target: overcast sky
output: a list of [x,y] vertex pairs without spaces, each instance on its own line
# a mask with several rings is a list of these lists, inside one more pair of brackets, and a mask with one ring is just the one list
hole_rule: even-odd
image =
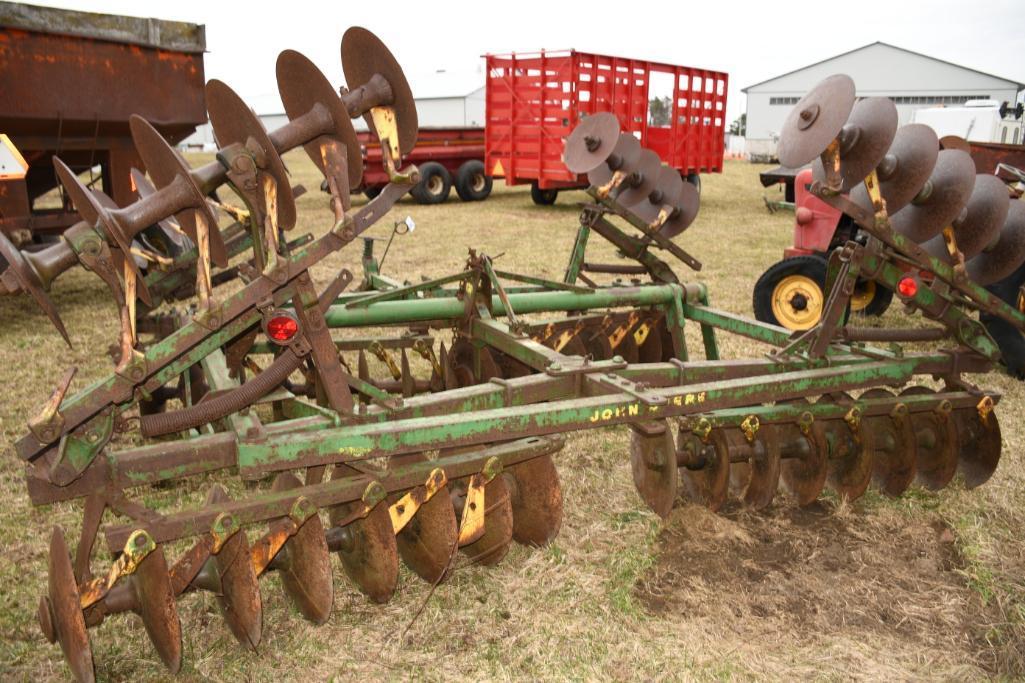
[[1025,83],[1025,2],[1021,0],[961,0],[957,1],[859,0],[855,2],[710,1],[694,2],[524,2],[465,3],[425,2],[315,2],[303,0],[252,3],[191,0],[152,3],[145,0],[56,0],[36,3],[81,10],[178,20],[206,24],[206,76],[224,80],[261,112],[281,107],[275,93],[274,62],[279,51],[290,47],[309,55],[336,85],[343,81],[339,55],[340,38],[347,26],[362,25],[378,34],[390,47],[406,71],[415,95],[418,83],[439,69],[462,73],[481,70],[483,53],[567,48],[725,71],[729,74],[728,117],[731,121],[745,109],[741,88],[877,40]]

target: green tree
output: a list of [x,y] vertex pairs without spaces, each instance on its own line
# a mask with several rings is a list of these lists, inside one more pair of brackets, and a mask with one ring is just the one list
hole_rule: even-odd
[[648,124],[651,126],[665,127],[670,125],[671,115],[671,99],[668,95],[664,97],[654,97],[649,100],[649,119]]
[[732,135],[744,136],[746,133],[746,113],[742,113],[739,118],[733,121],[730,125],[728,132]]

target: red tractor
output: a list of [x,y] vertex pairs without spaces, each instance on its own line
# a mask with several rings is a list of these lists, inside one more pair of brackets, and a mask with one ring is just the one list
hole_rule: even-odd
[[[753,305],[756,318],[761,321],[782,326],[792,330],[808,330],[819,321],[825,302],[824,290],[827,267],[827,256],[835,248],[851,240],[860,241],[864,239],[851,219],[811,194],[812,172],[810,168],[798,172],[795,181],[795,221],[793,246],[784,250],[784,258],[767,269],[758,280],[754,288]],[[881,315],[892,301],[893,292],[869,281],[859,283],[851,302],[851,313],[866,315]]]

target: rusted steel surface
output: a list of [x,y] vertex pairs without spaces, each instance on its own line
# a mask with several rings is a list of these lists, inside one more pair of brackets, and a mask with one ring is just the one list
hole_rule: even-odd
[[19,210],[4,201],[0,229],[60,230],[74,223],[73,212],[26,212],[26,206],[58,185],[49,159],[56,154],[78,172],[99,164],[103,178],[102,189],[120,205],[129,204],[135,197],[129,174],[132,167],[143,167],[129,135],[128,118],[137,113],[151,121],[173,143],[185,138],[207,119],[203,94],[205,37],[200,25],[69,11],[0,2],[0,130],[8,134],[30,164],[23,186],[16,183],[1,192],[21,196]]
[[[35,505],[85,498],[82,532],[73,566],[60,528],[51,539],[48,590],[36,611],[43,637],[60,645],[77,680],[96,677],[87,629],[126,612],[138,614],[162,662],[173,674],[182,664],[177,599],[202,590],[213,594],[231,634],[247,649],[260,647],[264,614],[259,579],[272,570],[303,617],[319,625],[329,618],[335,589],[330,555],[335,552],[355,587],[379,603],[396,594],[399,560],[432,586],[449,576],[459,551],[481,566],[499,562],[512,544],[548,545],[560,531],[564,501],[556,461],[570,434],[622,425],[632,429],[629,465],[642,500],[656,515],[667,516],[681,497],[717,510],[733,496],[758,510],[785,496],[796,505],[811,505],[826,488],[850,501],[872,486],[896,496],[914,480],[938,490],[960,470],[969,486],[985,483],[999,464],[1001,432],[995,411],[1001,396],[964,379],[993,369],[1000,350],[972,314],[978,309],[1025,330],[1025,314],[979,287],[957,244],[970,244],[957,215],[965,206],[977,232],[1004,215],[1002,259],[1015,262],[1020,209],[1001,205],[998,192],[967,192],[963,161],[947,154],[935,174],[909,169],[932,185],[900,220],[889,221],[882,193],[907,189],[907,176],[880,191],[876,171],[858,178],[892,133],[880,117],[853,131],[843,78],[797,107],[787,149],[822,165],[822,178],[808,190],[855,220],[870,237],[845,243],[830,255],[823,322],[800,334],[713,308],[704,285],[684,282],[663,254],[696,271],[702,264],[671,240],[694,220],[697,205],[678,177],[666,177],[612,117],[593,116],[567,140],[566,162],[593,180],[565,277],[558,280],[498,270],[489,255],[470,249],[462,271],[413,284],[383,274],[370,238],[364,236],[362,283],[344,269],[318,289],[310,270],[364,235],[420,180],[416,166],[402,166],[417,127],[408,114],[412,94],[390,51],[363,28],[342,37],[350,89],[339,95],[310,60],[291,50],[280,55],[277,74],[290,121],[275,131],[262,131],[227,83],[208,84],[211,117],[224,145],[212,163],[191,170],[147,120],[132,116],[129,130],[153,181],[138,200],[121,209],[94,193],[61,161],[59,179],[82,217],[59,243],[28,257],[0,238],[0,248],[14,264],[3,285],[32,296],[61,331],[64,325],[44,289],[69,263],[80,262],[105,281],[120,310],[120,343],[111,373],[70,395],[70,371],[15,444]],[[169,290],[132,266],[133,242],[149,225],[173,222],[164,234],[188,234],[192,267],[173,286],[194,286],[196,304],[187,312],[142,316],[134,292],[155,308]],[[297,221],[279,156],[301,147],[316,160],[330,194],[331,227],[317,239],[286,245],[278,233]],[[931,325],[878,330],[843,323],[858,277],[892,289]],[[376,199],[354,211],[347,196],[363,175],[362,152],[350,118],[372,120],[388,182]],[[252,483],[233,501],[222,483],[212,483],[202,504],[148,507],[146,491],[201,476],[221,482],[234,475]],[[751,338],[773,347],[764,358],[720,360],[718,338],[722,333]],[[221,231],[205,196],[215,189],[237,194],[247,207],[229,211],[238,224]],[[216,288],[210,269],[251,248],[230,295]],[[596,268],[586,257],[592,232],[618,250],[627,263]],[[101,534],[116,559],[93,578],[90,561]],[[939,232],[949,249],[937,255],[910,238]],[[872,211],[836,190],[864,182]],[[596,284],[583,273],[636,276],[631,283]],[[930,341],[941,348],[920,353],[897,345],[905,341]],[[686,326],[700,326],[701,348],[688,349]],[[141,445],[119,452],[110,445],[132,439]],[[919,383],[943,380],[939,392]]]
[[994,143],[973,142],[970,143],[970,153],[978,173],[992,174],[996,173],[998,164],[1005,164],[1025,170],[1025,145],[1018,145]]

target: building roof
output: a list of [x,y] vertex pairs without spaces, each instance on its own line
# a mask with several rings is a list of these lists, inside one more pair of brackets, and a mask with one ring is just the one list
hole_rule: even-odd
[[750,89],[829,61],[879,45],[883,46],[934,61],[946,64],[968,71],[1005,81],[1016,86],[1018,90],[1025,89],[1025,84],[999,76],[968,67],[945,60],[880,41],[876,41],[857,48],[826,58],[776,76],[742,88],[741,92],[746,92]]

